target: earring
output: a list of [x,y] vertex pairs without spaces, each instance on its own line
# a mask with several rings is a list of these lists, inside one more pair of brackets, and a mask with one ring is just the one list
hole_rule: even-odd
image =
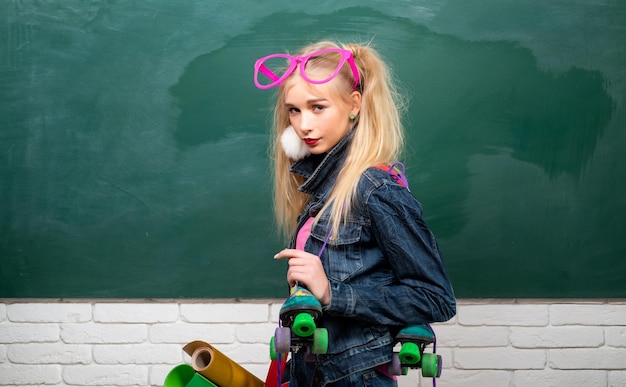
[[356,117],[356,115],[352,113],[351,113],[349,117],[352,122]]

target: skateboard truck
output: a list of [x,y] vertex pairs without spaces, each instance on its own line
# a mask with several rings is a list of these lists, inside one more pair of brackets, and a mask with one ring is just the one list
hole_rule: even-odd
[[391,363],[388,366],[389,373],[395,375],[406,375],[409,368],[422,368],[422,377],[439,378],[441,374],[442,364],[441,356],[435,353],[424,353],[425,347],[433,343],[434,352],[436,351],[436,339],[433,330],[427,325],[411,325],[400,330],[396,336],[394,341],[394,345],[399,344],[400,348],[399,352],[394,352]]
[[291,289],[289,296],[281,308],[279,315],[281,326],[275,329],[275,333],[270,342],[270,356],[272,360],[278,360],[278,354],[283,354],[289,352],[296,352],[306,346],[312,354],[326,354],[328,347],[328,332],[326,328],[318,328],[315,323],[322,314],[322,307],[317,299],[305,288],[297,284]]

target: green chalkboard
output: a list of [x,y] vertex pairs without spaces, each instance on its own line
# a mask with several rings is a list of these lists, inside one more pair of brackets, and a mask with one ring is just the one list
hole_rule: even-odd
[[271,1],[49,1],[0,1],[0,297],[191,298],[258,298],[286,296],[285,264],[271,258],[282,247],[272,217],[269,160],[266,150],[273,92],[256,90],[252,82],[252,65],[259,56],[298,49],[302,44],[321,39],[372,43],[390,63],[411,103],[404,120],[409,134],[405,161],[412,190],[423,204],[427,221],[438,237],[458,297],[626,297],[626,6],[623,2],[509,1],[494,0],[385,2],[365,0],[306,4]]

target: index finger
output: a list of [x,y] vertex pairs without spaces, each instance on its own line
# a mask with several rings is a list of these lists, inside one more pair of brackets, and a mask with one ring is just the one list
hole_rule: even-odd
[[274,255],[274,259],[287,259],[294,258],[300,250],[292,249],[284,249]]

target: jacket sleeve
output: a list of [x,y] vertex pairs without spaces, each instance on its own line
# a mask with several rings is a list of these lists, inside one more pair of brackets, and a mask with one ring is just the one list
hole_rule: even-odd
[[372,236],[388,262],[393,274],[393,281],[381,281],[375,284],[352,284],[345,282],[330,280],[331,302],[325,309],[327,313],[342,315],[361,319],[385,325],[405,325],[447,321],[456,314],[456,302],[452,287],[448,278],[436,239],[423,220],[421,205],[405,187],[387,182],[372,190],[370,196],[364,199],[370,220]]

